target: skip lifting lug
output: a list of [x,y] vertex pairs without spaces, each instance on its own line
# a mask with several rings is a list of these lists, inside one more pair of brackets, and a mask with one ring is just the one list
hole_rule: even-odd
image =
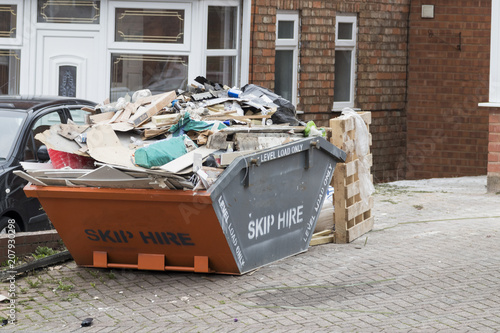
[[250,179],[252,171],[251,166],[257,166],[257,167],[261,165],[261,160],[258,158],[253,158],[248,161],[248,165],[246,168],[246,172],[243,181],[243,185],[246,187],[248,187],[250,183]]
[[310,149],[306,151],[305,169],[309,169],[312,165],[312,149],[314,148],[318,149],[320,148],[320,144],[319,141],[314,140],[310,142]]
[[260,166],[261,162],[260,159],[256,158],[254,158],[250,160],[250,165]]

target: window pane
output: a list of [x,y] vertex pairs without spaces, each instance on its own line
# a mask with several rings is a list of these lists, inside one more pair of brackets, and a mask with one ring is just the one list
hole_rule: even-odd
[[207,73],[206,78],[211,81],[229,86],[235,86],[235,77],[234,79],[236,57],[230,56],[217,56],[215,57],[207,57]]
[[85,125],[86,123],[86,117],[89,113],[80,109],[72,109],[68,111],[70,111],[71,117],[74,123],[75,123],[78,125]]
[[0,38],[16,38],[17,14],[17,5],[0,5]]
[[15,142],[18,140],[20,131],[27,115],[27,113],[22,112],[4,111],[0,113],[0,159],[7,159],[10,155],[11,150],[15,147]]
[[237,7],[222,7],[208,6],[208,18],[207,41],[207,49],[236,49],[236,35],[237,13]]
[[162,43],[167,43],[182,44],[184,41],[184,10],[150,9],[141,9],[117,8],[115,12],[115,41],[122,42]]
[[338,23],[338,32],[337,36],[338,39],[347,40],[352,40],[353,36],[353,24],[351,23]]
[[99,24],[100,18],[100,1],[67,0],[66,1],[50,0],[38,0],[38,22],[51,23],[65,23],[88,24]]
[[115,101],[121,97],[141,89],[150,89],[153,94],[157,94],[177,89],[185,89],[187,84],[188,72],[188,56],[182,56],[143,55],[129,54],[112,54],[111,79],[111,93],[110,100]]
[[335,51],[335,73],[334,96],[334,102],[349,102],[351,94],[351,68],[352,64],[351,57],[352,51]]
[[59,66],[59,96],[70,97],[76,97],[76,84],[77,66]]
[[19,94],[20,70],[20,50],[0,50],[0,95],[15,94]]
[[278,39],[293,39],[294,37],[294,21],[279,21],[278,24]]
[[289,50],[284,51],[276,51],[275,64],[275,93],[281,96],[288,101],[292,101],[293,99],[292,93],[293,89],[293,51]]

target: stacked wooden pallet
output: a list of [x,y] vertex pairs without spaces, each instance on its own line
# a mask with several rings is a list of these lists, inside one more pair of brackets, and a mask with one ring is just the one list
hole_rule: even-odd
[[[372,229],[374,220],[371,211],[373,207],[373,196],[362,195],[362,188],[371,184],[366,184],[366,178],[360,177],[362,170],[362,160],[369,174],[369,182],[372,182],[372,177],[370,171],[372,164],[372,156],[370,152],[365,156],[359,156],[355,150],[356,128],[354,117],[342,116],[330,120],[330,127],[332,135],[330,140],[333,144],[347,152],[347,158],[345,163],[338,163],[335,169],[331,184],[334,188],[333,202],[334,208],[332,228],[325,230],[320,230],[314,234],[310,244],[315,245],[331,242],[340,243],[348,243],[368,232]],[[369,144],[371,147],[371,136],[369,133],[369,126],[371,122],[371,112],[358,112],[367,128]]]

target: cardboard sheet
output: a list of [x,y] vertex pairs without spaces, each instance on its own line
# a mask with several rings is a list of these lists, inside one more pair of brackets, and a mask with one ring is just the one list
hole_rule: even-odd
[[133,152],[126,147],[123,146],[115,132],[113,130],[111,126],[107,125],[97,125],[92,127],[92,129],[88,131],[87,138],[88,152],[91,157],[100,162],[119,165],[129,167],[134,167],[131,158]]

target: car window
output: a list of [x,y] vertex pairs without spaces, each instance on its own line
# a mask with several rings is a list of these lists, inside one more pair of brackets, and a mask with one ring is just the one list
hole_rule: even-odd
[[86,118],[89,113],[89,112],[84,111],[81,109],[70,109],[71,119],[78,125],[82,125],[86,124]]
[[17,112],[6,111],[2,111],[0,114],[0,160],[7,159],[10,155],[13,147],[18,137],[24,121],[26,117],[26,114]]
[[36,135],[45,131],[49,129],[52,125],[61,123],[65,123],[62,112],[55,110],[40,117],[36,120],[34,124],[31,128],[28,139],[25,149],[24,160],[27,161],[38,161],[39,159],[37,154],[38,150],[43,143],[35,138]]
[[61,118],[60,114],[56,111],[55,111],[41,117],[38,119],[33,127],[33,129],[35,129],[41,126],[46,126],[50,127],[52,125],[61,123],[63,121]]

